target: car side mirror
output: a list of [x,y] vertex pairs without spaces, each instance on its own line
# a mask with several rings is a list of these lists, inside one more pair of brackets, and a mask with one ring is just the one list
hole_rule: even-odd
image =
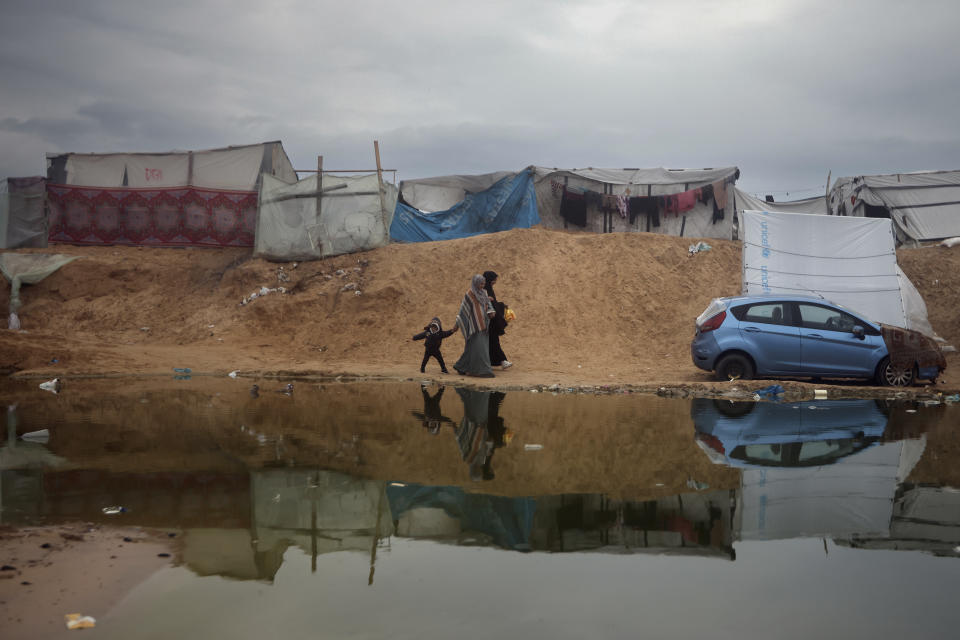
[[852,332],[855,337],[861,340],[865,340],[865,331],[862,325],[856,325],[852,328]]

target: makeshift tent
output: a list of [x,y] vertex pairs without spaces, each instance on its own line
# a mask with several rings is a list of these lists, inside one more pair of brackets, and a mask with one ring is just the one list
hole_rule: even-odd
[[535,184],[538,210],[543,226],[600,232],[625,231],[642,231],[686,237],[733,238],[733,186],[739,175],[738,167],[699,169],[571,169],[565,170],[535,167]]
[[[410,207],[404,213],[419,214],[413,230],[400,229],[401,222],[406,223],[407,217],[395,216],[393,237],[406,233],[412,238],[437,239],[463,235],[442,235],[450,229],[468,235],[541,224],[547,228],[580,230],[596,232],[645,231],[679,236],[733,238],[733,186],[740,173],[736,167],[695,170],[651,169],[560,169],[532,166],[519,173],[500,172],[478,175],[459,175],[401,181],[401,200]],[[509,179],[515,180],[525,172],[532,175],[536,216],[500,205],[496,197],[481,196]]]
[[254,249],[254,255],[277,260],[303,260],[367,250],[387,245],[389,241],[388,231],[397,201],[397,189],[394,185],[382,182],[377,174],[345,177],[323,174],[322,189],[318,189],[317,175],[291,183],[264,174],[260,192]]
[[747,210],[761,210],[786,213],[805,213],[825,215],[830,215],[830,209],[827,203],[826,195],[790,201],[774,202],[768,202],[755,197],[735,187],[735,207],[738,213]]
[[25,247],[47,247],[47,231],[44,204],[45,180],[42,176],[18,178],[8,178],[0,182],[0,249],[11,249]]
[[48,154],[47,198],[49,209],[49,241],[80,244],[112,244],[174,246],[253,246],[258,184],[262,173],[295,182],[296,175],[280,141],[210,150],[161,153],[67,154]]
[[837,179],[829,193],[829,208],[834,215],[892,219],[899,240],[917,242],[932,241],[960,235],[960,170],[847,177]]
[[2,253],[0,257],[0,271],[11,283],[8,329],[20,329],[20,323],[17,312],[21,305],[19,292],[22,284],[37,284],[66,264],[76,259],[78,256],[68,256],[57,254],[35,254]]
[[499,173],[480,176],[453,176],[401,182],[400,188],[404,201],[398,201],[389,234],[395,241],[418,242],[459,238],[517,228],[527,228],[539,223],[532,169],[527,169],[517,173]]
[[742,291],[749,295],[782,293],[819,296],[864,315],[870,320],[919,331],[931,337],[938,338],[928,322],[926,305],[917,290],[897,265],[893,229],[889,220],[757,211],[744,211],[742,216],[743,262]]

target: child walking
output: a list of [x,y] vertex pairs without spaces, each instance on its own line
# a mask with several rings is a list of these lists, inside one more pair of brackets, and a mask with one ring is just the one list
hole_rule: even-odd
[[448,373],[440,349],[442,340],[450,336],[458,330],[458,326],[456,324],[452,330],[444,331],[439,318],[434,317],[431,321],[424,329],[424,331],[413,336],[412,340],[425,340],[425,349],[423,359],[421,363],[420,372],[425,372],[425,367],[430,357],[434,357],[438,362],[443,373]]

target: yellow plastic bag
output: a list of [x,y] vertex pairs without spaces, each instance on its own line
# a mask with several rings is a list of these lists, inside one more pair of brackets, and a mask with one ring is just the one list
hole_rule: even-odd
[[85,616],[79,613],[72,613],[70,614],[65,614],[65,621],[67,629],[72,629],[95,628],[95,619],[91,616]]
[[507,322],[511,322],[515,320],[516,315],[512,308],[506,308],[504,312],[504,318]]

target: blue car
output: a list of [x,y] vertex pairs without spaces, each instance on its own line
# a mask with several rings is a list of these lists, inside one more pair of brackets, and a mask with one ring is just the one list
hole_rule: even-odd
[[880,324],[869,321],[852,311],[820,298],[801,296],[765,296],[716,298],[697,319],[695,336],[691,344],[691,353],[694,364],[701,369],[714,372],[720,380],[760,378],[804,377],[859,378],[873,380],[880,385],[909,386],[919,379],[934,381],[946,365],[942,355],[930,339],[915,331],[886,328],[898,333],[902,343],[926,344],[926,351],[899,351],[893,362]]

